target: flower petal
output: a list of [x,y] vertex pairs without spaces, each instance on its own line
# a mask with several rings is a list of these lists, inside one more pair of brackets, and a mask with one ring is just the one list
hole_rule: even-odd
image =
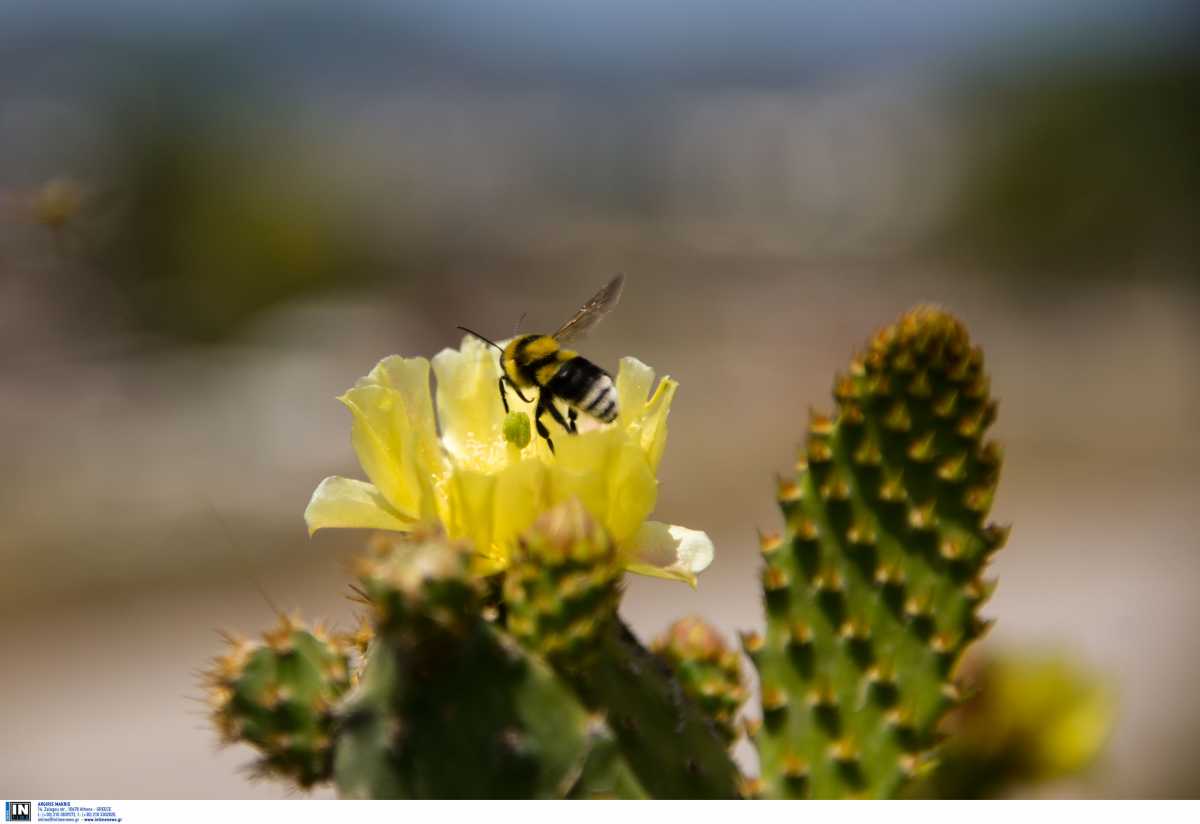
[[665,447],[667,431],[667,418],[678,383],[671,378],[664,377],[647,401],[655,375],[655,371],[634,357],[625,357],[621,359],[616,382],[620,409],[617,424],[639,443],[649,460],[652,471],[657,471]]
[[360,381],[358,385],[338,398],[353,414],[352,443],[366,475],[398,513],[412,520],[434,515],[434,501],[432,491],[433,475],[419,458],[419,439],[411,423],[405,398],[400,392],[379,384]]
[[627,542],[629,560],[626,564],[627,570],[634,573],[686,582],[694,588],[697,582],[697,575],[710,565],[714,556],[714,545],[706,533],[675,525],[669,525],[654,521],[646,521],[631,541]]
[[321,528],[363,528],[406,531],[412,527],[413,521],[404,517],[394,510],[374,485],[357,480],[333,476],[323,480],[313,493],[304,515],[310,535]]
[[608,472],[608,489],[607,512],[604,523],[615,542],[621,543],[635,535],[656,506],[658,481],[643,451],[634,444],[623,444],[614,456]]
[[427,470],[441,474],[444,470],[445,459],[439,444],[429,380],[430,362],[424,358],[405,358],[394,355],[383,358],[368,375],[359,381],[357,385],[376,384],[399,392],[403,399],[410,426],[416,437],[420,460]]
[[557,454],[550,471],[549,504],[555,505],[577,497],[590,514],[602,523],[616,542],[621,543],[633,536],[642,522],[654,510],[657,494],[657,482],[644,454],[638,446],[628,441],[626,434],[616,427],[602,429],[556,439]]
[[640,426],[643,411],[655,377],[655,370],[633,357],[628,356],[621,358],[615,383],[618,396],[618,413],[617,425],[627,430],[636,425]]
[[650,463],[651,469],[656,472],[660,463],[665,449],[667,433],[667,421],[671,403],[679,384],[669,377],[664,377],[659,383],[653,395],[644,407],[641,435],[641,445]]
[[505,559],[504,554],[493,548],[493,512],[496,477],[482,472],[460,469],[455,471],[450,480],[449,496],[451,517],[446,526],[451,537],[465,539],[471,542],[477,555],[492,558],[502,565]]
[[539,514],[548,509],[546,492],[548,467],[539,458],[530,458],[511,464],[498,474],[493,499],[494,505],[492,543],[506,559],[517,538],[531,526]]
[[[498,382],[501,372],[496,351],[472,336],[463,340],[461,350],[445,349],[433,358],[433,367],[437,380],[436,396],[438,417],[442,430],[442,443],[460,466],[484,472],[496,472],[507,463],[507,452],[503,434],[504,411],[499,395]],[[523,410],[526,406],[510,391],[508,395],[510,407]]]

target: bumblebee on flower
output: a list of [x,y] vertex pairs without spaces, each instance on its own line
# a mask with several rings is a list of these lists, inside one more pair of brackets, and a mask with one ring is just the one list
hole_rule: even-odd
[[538,416],[541,398],[508,397],[509,416],[497,389],[505,373],[489,344],[470,334],[458,349],[445,349],[431,360],[436,382],[436,418],[429,384],[430,360],[389,356],[339,398],[353,414],[352,443],[369,482],[340,477],[325,478],[315,490],[304,515],[311,533],[323,528],[367,528],[409,532],[422,523],[439,522],[450,536],[470,540],[476,549],[476,570],[483,575],[506,569],[517,539],[543,511],[576,497],[619,546],[629,571],[687,582],[694,586],[697,574],[711,563],[714,545],[704,532],[650,520],[657,499],[657,470],[665,447],[668,412],[678,384],[668,377],[654,385],[654,370],[632,357],[622,358],[613,387],[620,414],[610,423],[594,422],[551,446],[547,438],[530,438],[527,417],[523,436],[518,416]]

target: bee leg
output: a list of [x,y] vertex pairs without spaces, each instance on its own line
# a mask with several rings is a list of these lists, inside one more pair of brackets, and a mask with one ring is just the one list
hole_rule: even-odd
[[568,424],[558,409],[554,404],[553,399],[548,399],[544,401],[544,405],[554,421],[570,434],[574,434],[575,428],[573,421],[574,419],[574,410],[569,408],[569,412],[572,416],[572,423]]
[[568,409],[568,414],[567,418],[568,422],[567,427],[568,432],[572,434],[577,434],[577,425],[576,423],[578,414],[577,411],[573,406]]
[[521,400],[526,403],[530,403],[531,399],[525,397],[518,386],[509,378],[506,376],[501,379],[507,381],[510,386]]
[[539,395],[539,397],[534,419],[537,433],[541,437],[545,440],[552,453],[554,453],[554,446],[550,436],[549,431],[541,419],[543,413],[549,408],[552,410],[552,417],[556,412],[552,407],[548,407],[543,396]]
[[525,397],[518,386],[512,380],[506,376],[502,376],[498,382],[501,397],[504,408],[506,414],[510,411],[507,399],[506,390],[506,384],[512,389],[523,402],[528,403],[532,400]]
[[504,410],[507,416],[509,412],[509,407],[507,399],[505,384],[506,384],[506,377],[501,377],[498,382],[499,390]]

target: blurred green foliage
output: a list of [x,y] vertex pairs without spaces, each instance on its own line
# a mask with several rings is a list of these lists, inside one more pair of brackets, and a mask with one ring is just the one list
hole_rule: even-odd
[[194,342],[213,342],[233,332],[254,315],[296,295],[352,282],[365,263],[354,241],[321,191],[320,175],[265,141],[254,142],[222,134],[188,119],[158,123],[129,133],[114,230],[102,249],[101,277],[110,278],[125,303],[133,324],[165,338]]
[[1007,268],[1037,272],[1052,270],[1059,276],[1113,274],[1143,262],[1200,264],[1200,151],[1200,62],[1193,59],[1145,63],[1113,63],[1042,70],[1013,79],[973,85],[966,90],[975,131],[968,143],[974,153],[961,196],[941,242]]

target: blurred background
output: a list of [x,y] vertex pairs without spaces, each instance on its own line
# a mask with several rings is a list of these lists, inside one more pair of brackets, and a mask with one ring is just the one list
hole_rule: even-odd
[[273,622],[271,603],[348,626],[346,561],[364,536],[334,532],[307,539],[301,513],[315,484],[328,474],[360,475],[349,441],[349,416],[333,398],[386,354],[429,355],[459,342],[458,323],[504,338],[524,312],[526,329],[552,329],[618,270],[629,276],[623,302],[584,350],[604,366],[630,353],[679,379],[657,516],[710,532],[719,556],[697,590],[654,580],[632,581],[623,611],[644,638],[684,613],[703,613],[728,633],[759,626],[756,527],[778,528],[772,476],[789,468],[811,406],[829,408],[832,376],[873,331],[919,300],[941,303],[960,315],[987,352],[1007,459],[994,517],[1015,527],[994,568],[1001,585],[985,613],[999,621],[985,648],[1031,650],[1087,668],[1118,696],[1112,740],[1097,764],[1081,777],[1021,792],[1073,796],[1194,796],[1200,792],[1199,599],[1200,563],[1200,9],[1186,0],[919,0],[884,2],[442,0],[310,2],[10,1],[0,5],[0,571],[3,583],[0,790],[7,797],[281,797],[286,787],[247,780],[250,750],[217,748],[196,673],[219,648],[218,628],[254,632]]

